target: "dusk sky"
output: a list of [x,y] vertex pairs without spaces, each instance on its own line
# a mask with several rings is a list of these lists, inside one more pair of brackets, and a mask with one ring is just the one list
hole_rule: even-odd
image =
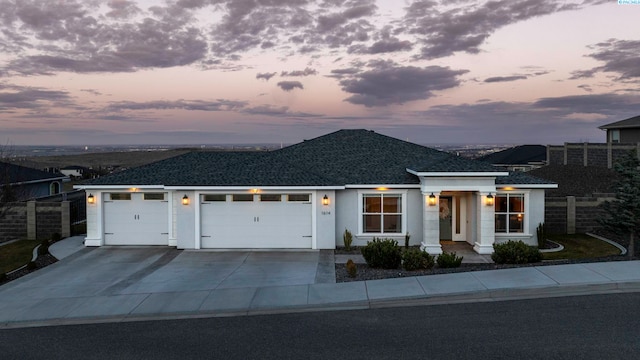
[[565,142],[604,142],[606,133],[596,128],[603,124],[640,115],[640,5],[619,5],[617,0],[600,1],[504,0],[483,2],[458,0],[182,0],[152,1],[104,0],[0,0],[0,142],[12,145],[178,144],[295,143],[344,128],[363,128],[422,144],[561,144]]

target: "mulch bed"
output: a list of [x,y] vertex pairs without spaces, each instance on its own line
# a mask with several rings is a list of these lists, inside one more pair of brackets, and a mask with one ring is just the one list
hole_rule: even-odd
[[26,267],[18,271],[6,275],[6,277],[4,280],[0,280],[0,285],[7,283],[14,280],[52,264],[58,261],[55,257],[48,253],[44,255],[39,255],[35,261],[36,267],[35,269],[27,269]]

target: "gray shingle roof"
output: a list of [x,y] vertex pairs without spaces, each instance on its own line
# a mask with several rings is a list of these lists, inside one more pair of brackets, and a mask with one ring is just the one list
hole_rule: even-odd
[[52,173],[39,170],[14,164],[4,162],[0,162],[0,181],[12,184],[27,182],[47,181],[65,178],[67,177],[60,173]]
[[603,125],[598,127],[600,129],[608,129],[629,128],[636,128],[640,127],[640,116],[636,116],[634,117],[619,121],[608,124]]
[[365,130],[341,130],[274,151],[266,152],[193,152],[92,180],[89,185],[152,185],[185,186],[338,186],[360,184],[419,184],[419,179],[406,171],[407,167],[418,172],[501,172],[489,164],[459,157],[454,155]]
[[542,145],[521,145],[483,156],[483,157],[478,158],[478,160],[497,165],[505,165],[528,164],[531,162],[538,162],[545,161],[547,154],[547,147]]

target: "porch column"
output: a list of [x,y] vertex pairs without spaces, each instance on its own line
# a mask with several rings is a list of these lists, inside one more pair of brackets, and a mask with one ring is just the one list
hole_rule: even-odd
[[485,192],[478,192],[476,200],[477,211],[476,212],[478,217],[476,227],[477,225],[477,236],[473,249],[480,254],[489,254],[493,253],[493,245],[495,241],[495,223],[494,206],[486,205],[486,198],[489,193]]
[[420,249],[425,251],[432,255],[437,255],[442,254],[442,249],[440,244],[439,223],[439,197],[440,193],[433,193],[437,197],[436,198],[435,205],[429,205],[429,197],[432,193],[424,193],[422,193],[423,199],[423,238],[421,244]]

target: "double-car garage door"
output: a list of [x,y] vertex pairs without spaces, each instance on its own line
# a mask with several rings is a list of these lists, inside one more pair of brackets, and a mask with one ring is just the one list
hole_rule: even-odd
[[248,194],[206,194],[201,196],[201,248],[312,248],[312,207],[309,194]]

